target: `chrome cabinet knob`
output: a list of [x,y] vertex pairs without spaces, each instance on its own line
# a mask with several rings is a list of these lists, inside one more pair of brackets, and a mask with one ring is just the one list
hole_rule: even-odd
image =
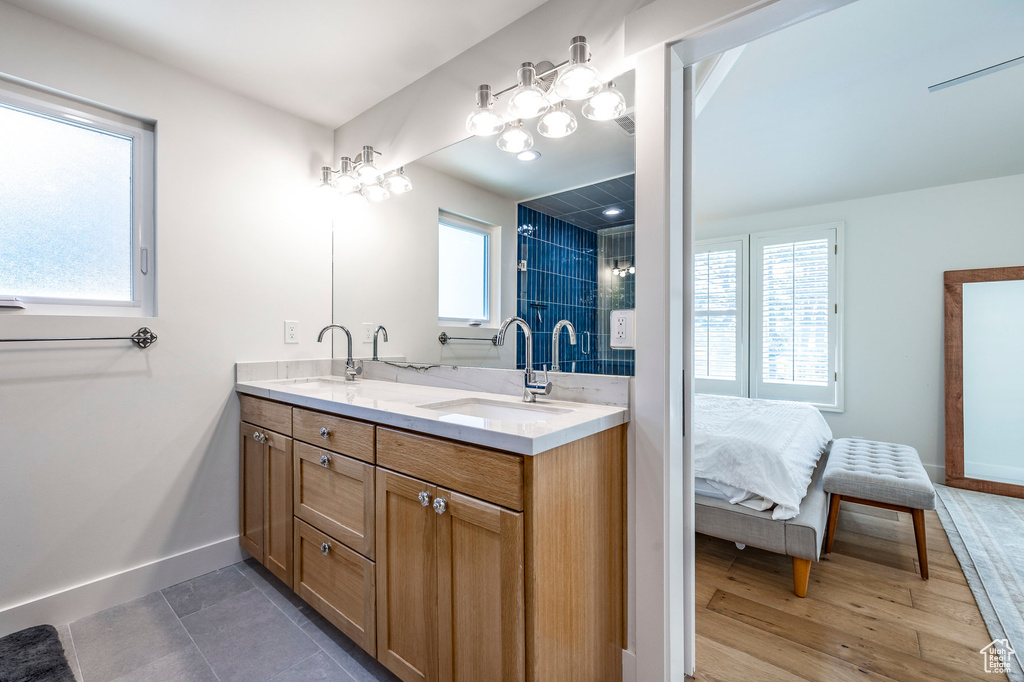
[[320,436],[326,440],[330,438],[331,432],[327,427],[322,427],[319,432]]
[[321,553],[326,556],[329,554],[331,547],[330,543],[326,542],[323,542],[320,548]]
[[253,439],[262,444],[266,443],[269,437],[265,434],[262,434],[256,430],[253,435]]
[[438,498],[434,500],[433,507],[436,513],[440,515],[444,514],[447,509],[447,500],[444,498]]
[[329,466],[331,461],[331,457],[326,454],[321,455],[319,462],[322,466],[327,467]]
[[430,493],[425,491],[421,491],[418,495],[418,499],[422,506],[426,507],[430,505],[431,497]]

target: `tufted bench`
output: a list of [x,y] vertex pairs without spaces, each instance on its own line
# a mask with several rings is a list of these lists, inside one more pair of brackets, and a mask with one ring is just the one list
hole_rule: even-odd
[[928,579],[927,553],[923,510],[935,510],[935,492],[915,448],[905,445],[849,438],[835,440],[823,476],[823,488],[830,496],[829,517],[826,536],[826,553],[831,553],[841,501],[851,502],[911,513],[913,520],[922,579]]

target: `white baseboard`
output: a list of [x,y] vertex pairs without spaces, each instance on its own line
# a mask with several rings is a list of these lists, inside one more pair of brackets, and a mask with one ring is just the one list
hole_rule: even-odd
[[240,561],[245,556],[240,548],[237,535],[213,543],[115,573],[0,609],[0,636],[33,626],[46,623],[57,625],[68,623],[83,617]]
[[629,650],[622,650],[622,682],[636,682],[637,668],[637,663],[635,653]]
[[923,464],[924,467],[932,482],[938,484],[945,484],[945,466],[943,465]]

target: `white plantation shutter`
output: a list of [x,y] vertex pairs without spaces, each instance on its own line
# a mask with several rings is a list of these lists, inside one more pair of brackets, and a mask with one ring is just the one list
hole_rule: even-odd
[[841,407],[837,388],[839,323],[838,308],[838,264],[837,249],[839,224],[799,229],[753,237],[752,276],[753,310],[751,367],[752,383],[751,397],[807,401],[825,407]]
[[746,361],[745,352],[746,326],[745,285],[746,259],[746,239],[732,239],[726,241],[702,242],[696,249],[694,268],[694,351],[696,388],[699,392],[732,395],[746,395]]

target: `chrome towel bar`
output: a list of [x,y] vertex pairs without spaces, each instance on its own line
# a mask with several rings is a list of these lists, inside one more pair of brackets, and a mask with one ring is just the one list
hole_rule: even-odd
[[487,338],[463,337],[454,337],[449,335],[445,332],[443,332],[437,337],[441,345],[445,345],[450,341],[487,341],[496,346],[497,344],[497,335]]
[[54,338],[30,338],[0,339],[0,343],[41,342],[89,341],[130,341],[141,349],[146,349],[156,341],[158,336],[146,327],[142,327],[131,335],[124,337],[76,337]]

